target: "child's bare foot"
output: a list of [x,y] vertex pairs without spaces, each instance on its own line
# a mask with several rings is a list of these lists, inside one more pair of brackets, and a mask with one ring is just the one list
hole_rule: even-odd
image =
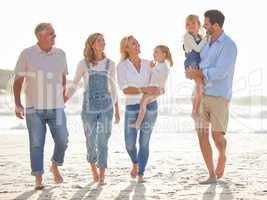
[[146,182],[143,176],[138,176],[138,183],[145,183]]
[[136,123],[132,124],[131,124],[127,127],[131,128],[140,129],[140,125],[136,124]]
[[59,184],[63,182],[63,179],[58,169],[58,166],[53,162],[50,168],[50,170],[54,177],[54,182],[57,184]]
[[218,161],[217,166],[215,171],[217,178],[218,179],[219,179],[223,176],[226,162],[226,157],[225,155],[221,155],[218,157]]
[[42,190],[44,187],[43,183],[42,176],[35,176],[35,185],[34,189],[37,190]]
[[216,177],[209,177],[208,179],[203,181],[199,181],[199,184],[204,185],[216,183],[217,181]]
[[130,174],[132,178],[136,178],[138,171],[138,165],[137,164],[133,164],[132,169]]
[[191,117],[192,117],[195,122],[199,117],[199,113],[196,111],[192,111]]
[[99,176],[97,170],[97,168],[95,164],[91,164],[91,170],[93,177],[94,182],[98,182],[99,180]]

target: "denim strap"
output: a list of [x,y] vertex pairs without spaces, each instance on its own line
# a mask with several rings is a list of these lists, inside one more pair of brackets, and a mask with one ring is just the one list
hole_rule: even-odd
[[[105,67],[105,71],[106,69],[107,73],[110,66],[110,59],[107,58],[107,61]],[[86,65],[88,69],[89,71],[91,67],[91,66],[90,62],[86,59],[85,60]]]

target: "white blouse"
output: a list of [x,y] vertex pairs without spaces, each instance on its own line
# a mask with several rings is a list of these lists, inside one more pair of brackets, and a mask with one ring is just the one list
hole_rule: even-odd
[[[68,86],[67,93],[67,97],[71,97],[79,87],[80,80],[83,78],[83,87],[86,88],[87,88],[89,79],[88,68],[86,63],[84,59],[78,63],[77,69],[72,83],[69,88]],[[117,94],[116,81],[115,64],[112,60],[109,67],[108,75],[109,81],[108,87],[109,91],[111,94],[114,104],[118,101],[118,96]],[[106,58],[98,62],[97,65],[92,67],[91,70],[100,71],[104,71],[106,67],[107,58],[106,60]]]
[[[132,63],[129,59],[127,59],[117,65],[117,72],[118,84],[121,90],[123,90],[129,87],[134,87],[138,88],[145,87],[149,86],[152,72],[152,70],[150,66],[150,62],[149,60],[141,59],[141,65],[140,72],[138,72]],[[139,94],[135,95],[125,95],[126,99],[125,101],[126,105],[130,105],[139,104],[143,94]]]

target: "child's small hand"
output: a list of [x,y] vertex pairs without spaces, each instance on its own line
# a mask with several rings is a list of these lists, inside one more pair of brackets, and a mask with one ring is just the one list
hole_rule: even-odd
[[155,61],[151,61],[150,64],[151,69],[152,68],[156,65]]

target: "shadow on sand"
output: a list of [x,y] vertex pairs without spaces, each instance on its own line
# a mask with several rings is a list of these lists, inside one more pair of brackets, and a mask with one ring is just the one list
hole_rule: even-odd
[[230,188],[229,183],[223,181],[219,181],[215,184],[211,184],[204,193],[202,197],[202,200],[211,200],[215,199],[216,195],[216,189],[218,185],[220,187],[223,188],[223,189],[219,195],[219,200],[226,200],[224,199],[230,200],[234,199],[232,192]]

